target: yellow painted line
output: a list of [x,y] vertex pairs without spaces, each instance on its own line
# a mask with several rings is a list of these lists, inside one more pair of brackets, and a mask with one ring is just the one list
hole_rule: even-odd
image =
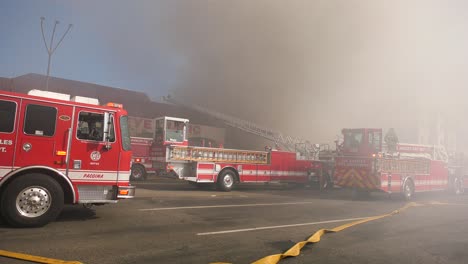
[[49,258],[20,253],[2,250],[0,250],[0,257],[5,257],[14,259],[23,260],[35,263],[52,264],[83,264],[82,262],[76,261],[67,261]]

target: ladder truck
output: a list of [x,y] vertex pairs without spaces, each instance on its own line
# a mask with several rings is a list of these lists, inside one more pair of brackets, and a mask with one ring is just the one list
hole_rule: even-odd
[[463,193],[468,184],[463,175],[463,171],[460,167],[450,166],[448,156],[443,146],[435,146],[397,143],[395,150],[391,150],[382,143],[382,129],[360,128],[358,129],[342,129],[344,141],[335,158],[335,171],[333,177],[334,186],[351,188],[358,193],[368,193],[374,191],[381,191],[389,194],[396,193],[400,194],[409,200],[418,192],[423,192],[443,190],[451,190],[457,194]]
[[186,135],[188,119],[169,117],[156,118],[155,140],[152,152],[156,158],[154,167],[158,167],[161,173],[198,185],[211,183],[216,184],[219,190],[231,191],[237,183],[268,183],[272,182],[306,184],[316,181],[321,175],[321,162],[302,158],[298,153],[289,151],[279,151],[271,149],[264,151],[258,151],[204,147],[188,146]]
[[411,144],[398,144],[396,152],[390,152],[382,141],[382,129],[363,128],[342,130],[343,142],[334,141],[337,149],[333,150],[326,144],[312,144],[308,141],[300,138],[288,136],[281,133],[255,124],[251,122],[217,112],[207,108],[177,100],[169,97],[165,99],[171,103],[178,104],[212,116],[222,121],[227,125],[266,138],[290,150],[294,149],[300,153],[303,158],[317,161],[321,161],[321,176],[317,179],[321,189],[326,189],[334,186],[351,188],[358,193],[364,192],[379,191],[403,194],[407,199],[411,199],[416,192],[441,190],[451,189],[456,193],[463,193],[468,186],[468,182],[464,176],[464,168],[460,162],[453,164],[453,160],[449,160],[444,148],[440,146],[430,146]]
[[[142,180],[146,179],[148,174],[153,174],[157,172],[153,161],[156,156],[153,156],[152,149],[155,132],[155,124],[157,119],[128,116],[128,124],[130,132],[130,137],[132,149],[132,165],[130,179],[136,181]],[[224,140],[224,129],[196,124],[189,124],[187,131],[188,144],[192,146],[213,147],[217,146],[222,147]]]

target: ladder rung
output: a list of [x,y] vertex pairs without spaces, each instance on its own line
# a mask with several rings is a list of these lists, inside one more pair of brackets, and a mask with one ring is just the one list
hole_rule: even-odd
[[212,148],[196,147],[176,146],[172,146],[169,151],[169,160],[190,161],[199,161],[222,162],[243,163],[264,164],[268,163],[268,152],[260,151],[239,150],[225,149]]

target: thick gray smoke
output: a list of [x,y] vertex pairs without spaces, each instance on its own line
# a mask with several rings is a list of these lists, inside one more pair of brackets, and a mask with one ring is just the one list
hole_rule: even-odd
[[403,139],[415,141],[419,122],[427,119],[434,124],[439,113],[445,117],[450,117],[447,126],[464,116],[463,98],[466,83],[467,30],[463,10],[467,7],[463,2],[417,1],[234,1],[227,2],[217,1],[204,4],[185,5],[178,17],[182,21],[174,27],[178,41],[174,45],[186,53],[188,64],[177,94],[190,96],[193,101],[274,127],[290,133],[318,141],[331,141],[341,127],[396,127]]
[[[357,1],[241,0],[233,1],[199,0],[195,1],[136,2],[135,10],[141,12],[140,26],[124,29],[121,35],[129,35],[128,39],[112,47],[123,63],[137,58],[161,60],[159,64],[165,65],[164,58],[152,57],[151,47],[157,47],[172,55],[166,66],[174,71],[170,87],[174,94],[205,106],[318,142],[332,142],[343,127],[395,127],[403,141],[416,142],[420,122],[438,124],[437,116],[445,117],[442,125],[459,134],[467,128],[464,124],[468,61],[468,18],[464,15],[468,10],[466,1],[385,1],[365,0]],[[135,47],[134,36],[144,36],[140,46]],[[108,35],[111,42],[117,43],[111,31]],[[148,72],[152,71],[141,65],[138,69]],[[131,53],[122,52],[126,48],[133,48]],[[116,26],[115,31],[123,30]]]

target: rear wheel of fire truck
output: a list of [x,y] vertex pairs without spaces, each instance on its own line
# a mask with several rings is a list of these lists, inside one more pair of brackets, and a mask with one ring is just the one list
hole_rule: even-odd
[[145,167],[140,164],[133,164],[131,170],[131,174],[130,176],[131,180],[138,181],[145,180],[147,175],[147,173]]
[[5,221],[9,224],[16,227],[38,227],[43,226],[52,221],[59,215],[63,207],[64,201],[64,194],[60,184],[50,177],[46,175],[37,173],[33,173],[20,176],[8,184],[1,197],[1,213]]
[[414,195],[414,185],[412,180],[410,179],[409,179],[405,181],[403,188],[403,193],[404,199],[408,201],[413,199]]
[[235,184],[235,181],[236,179],[234,171],[230,170],[231,169],[227,169],[223,171],[222,171],[218,177],[217,182],[217,186],[218,190],[225,191],[227,192],[231,191]]
[[453,190],[456,195],[460,195],[464,193],[465,189],[464,191],[463,183],[462,179],[460,177],[456,177],[453,182]]

